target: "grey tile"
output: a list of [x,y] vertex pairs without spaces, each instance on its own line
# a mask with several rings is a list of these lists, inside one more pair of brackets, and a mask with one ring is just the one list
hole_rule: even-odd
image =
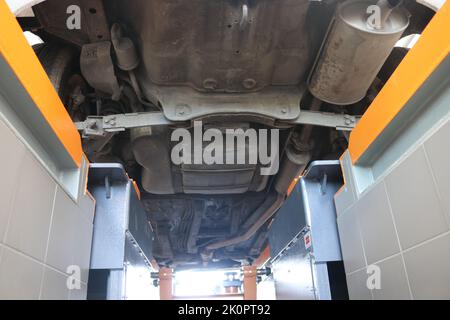
[[67,284],[67,276],[59,272],[53,270],[47,267],[45,267],[43,278],[41,293],[40,298],[42,300],[68,300],[69,296],[69,290]]
[[43,271],[43,265],[38,263],[22,254],[5,247],[4,248],[2,258],[0,265],[0,299],[28,299],[37,300],[39,297],[40,288]]
[[351,190],[351,187],[347,182],[336,194],[334,198],[336,210],[337,215],[340,215],[342,213],[352,205],[355,201],[355,196]]
[[389,175],[386,179],[386,184],[391,205],[402,249],[406,249],[423,241],[438,235],[448,230],[448,226],[439,202],[423,148],[419,148],[396,168]]
[[18,181],[19,186],[15,197],[12,214],[6,237],[6,243],[12,247],[37,259],[43,261],[46,249],[54,198],[54,194],[56,189],[56,184],[45,170],[31,154],[27,154],[22,165],[20,177]]
[[8,168],[3,170],[2,171],[2,176],[0,186],[0,241],[3,241],[11,212],[14,193],[17,188],[17,183],[19,174],[19,170],[25,153],[25,147],[7,126],[0,119],[0,144],[4,150],[7,150],[8,154],[7,156],[2,156],[0,162],[2,168]]
[[381,288],[379,289],[373,289],[372,292],[375,300],[410,300],[411,297],[408,285],[408,281],[403,263],[402,257],[400,254],[385,260],[377,264],[380,269],[381,273],[380,272]]
[[450,152],[450,148],[448,147],[450,135],[450,121],[446,121],[448,122],[425,143],[425,148],[427,152],[428,156],[440,195],[441,200],[446,212],[448,222],[450,223]]
[[370,291],[367,286],[367,282],[368,276],[367,271],[365,268],[361,270],[351,274],[347,276],[347,283],[350,300],[372,300],[372,296]]
[[357,204],[344,213],[339,216],[337,220],[344,263],[346,272],[349,273],[361,268],[366,265],[363,248],[360,235],[356,214],[359,210]]
[[74,289],[69,291],[69,300],[86,300],[87,296],[87,285],[82,283],[80,289]]
[[[90,255],[91,251],[92,239],[93,225],[84,219],[78,217],[74,224],[76,227],[77,232],[75,233],[74,242],[73,258],[74,264],[78,265],[81,269],[81,281],[87,283],[88,281],[90,262]],[[83,213],[79,212],[79,216]]]
[[365,253],[368,265],[400,252],[400,249],[394,225],[384,184],[382,181],[371,189],[360,198],[358,205],[361,209],[358,213],[358,219]]
[[94,219],[95,207],[95,200],[92,198],[87,194],[81,194],[80,198],[79,199],[78,205],[83,214],[87,220],[89,222],[92,224]]
[[55,206],[50,233],[50,237],[46,262],[53,267],[63,272],[67,272],[67,268],[72,265],[76,265],[80,267],[82,272],[82,281],[87,282],[90,262],[90,257],[92,234],[93,226],[86,218],[82,211],[66,193],[60,188],[58,188],[55,200]]
[[412,292],[414,299],[450,299],[450,234],[434,239],[420,246],[414,248],[404,253],[405,264]]
[[59,270],[65,273],[68,267],[74,264],[74,251],[76,248],[76,244],[74,240],[76,232],[77,220],[76,222],[78,208],[71,198],[68,196],[62,188],[58,187],[56,192],[55,203],[51,227],[46,260],[46,263]]

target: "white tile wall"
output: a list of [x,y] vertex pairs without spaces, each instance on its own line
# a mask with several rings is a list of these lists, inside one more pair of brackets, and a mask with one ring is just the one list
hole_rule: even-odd
[[361,238],[356,215],[357,211],[357,207],[352,207],[341,215],[337,221],[340,234],[341,247],[345,269],[348,273],[355,271],[361,268],[366,266],[366,262]]
[[412,249],[404,253],[404,257],[413,296],[417,299],[450,299],[450,234],[446,234]]
[[56,188],[56,184],[30,153],[27,153],[24,158],[19,178],[11,187],[17,185],[10,220],[6,236],[5,244],[37,259],[42,261],[45,256],[48,234],[50,228],[50,224]]
[[[360,199],[358,205],[359,211],[357,215],[368,265],[387,257],[399,253],[400,249],[396,232],[394,227],[392,215],[386,193],[384,184],[380,183]],[[378,232],[383,229],[382,233]]]
[[40,299],[47,300],[67,300],[69,297],[69,290],[67,284],[67,279],[68,277],[64,274],[48,267],[45,267],[43,278],[42,286],[40,294]]
[[87,285],[83,283],[82,282],[81,287],[79,290],[70,290],[69,295],[69,300],[86,300],[87,294]]
[[435,134],[424,144],[428,158],[438,190],[439,196],[447,216],[447,220],[450,225],[450,172],[449,168],[450,156],[450,146],[449,148],[450,140],[450,120]]
[[[0,157],[0,166],[4,168],[0,182],[0,299],[85,299],[86,295],[95,203],[89,196],[83,194],[76,204],[51,177],[29,151],[4,123],[0,120],[0,145],[8,150],[8,157]],[[82,279],[81,290],[69,290],[66,284],[67,277],[65,273],[69,265],[79,265],[82,271]]]
[[367,272],[366,268],[361,269],[361,270],[351,273],[347,275],[347,282],[349,294],[349,298],[352,300],[371,300],[372,296],[371,292],[366,285],[367,277]]
[[433,181],[431,172],[427,164],[425,153],[423,148],[419,148],[411,155],[393,170],[385,180],[393,213],[395,219],[400,242],[403,249],[406,249],[449,230],[448,226],[438,198]]
[[7,247],[4,247],[0,267],[0,299],[38,299],[39,295],[44,266],[40,263],[27,256]]
[[[449,145],[450,133],[450,119],[444,124],[440,124],[423,144],[418,144],[415,150],[396,165],[393,170],[366,191],[345,210],[337,205],[340,238],[350,295],[354,299],[372,299],[367,293],[366,281],[369,275],[365,274],[366,268],[372,264],[379,266],[381,271],[381,288],[370,291],[373,299],[450,299],[450,149]],[[348,195],[336,194],[336,203],[345,203],[338,198]],[[364,264],[362,257],[367,258]],[[358,235],[361,239],[361,246]]]
[[0,185],[0,241],[3,240],[5,235],[13,202],[13,196],[15,191],[13,187],[18,179],[21,166],[21,161],[24,157],[25,153],[25,147],[20,143],[15,143],[15,137],[9,128],[0,120],[0,134],[3,150],[8,150],[8,156],[3,156],[1,160],[7,170],[3,170],[2,175],[2,182]]
[[46,263],[62,272],[66,272],[68,266],[73,265],[73,253],[75,246],[75,235],[74,225],[76,221],[78,213],[76,204],[72,202],[62,189],[58,188],[55,199],[55,204],[53,213],[52,224],[46,260]]
[[402,255],[399,254],[395,256],[378,263],[376,265],[380,267],[381,273],[381,286],[379,290],[377,289],[372,290],[373,295],[375,300],[407,300],[411,299],[409,285],[404,266]]

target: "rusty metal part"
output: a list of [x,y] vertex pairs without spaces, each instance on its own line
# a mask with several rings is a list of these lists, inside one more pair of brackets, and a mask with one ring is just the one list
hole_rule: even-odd
[[107,41],[83,45],[80,60],[80,67],[83,75],[91,87],[95,88],[95,89],[112,96],[113,100],[118,100],[120,96],[120,88],[115,74],[113,62],[111,56],[111,42]]
[[277,120],[292,120],[298,117],[300,113],[300,102],[304,93],[304,88],[291,87],[267,88],[257,93],[236,94],[224,93],[205,94],[186,87],[160,87],[154,94],[161,103],[165,114],[169,120],[176,121],[184,121],[206,117],[210,115],[227,114],[249,114],[258,115]]
[[[216,242],[211,244],[206,247],[206,251],[216,250],[221,248],[230,246],[235,245],[248,240],[267,222],[269,221],[281,206],[283,204],[285,197],[284,195],[278,194],[274,201],[272,198],[268,198],[264,203],[255,213],[259,215],[258,220],[247,230],[241,235],[225,240]],[[267,202],[271,203],[267,208]]]
[[282,194],[287,194],[287,193],[292,182],[296,177],[298,177],[307,166],[311,159],[311,154],[308,152],[299,152],[290,146],[286,150],[286,156],[280,167],[280,172],[275,183],[275,190]]
[[152,84],[178,86],[189,86],[203,92],[253,92],[269,86],[294,86],[305,80],[311,57],[308,36],[307,13],[310,4],[310,0],[261,0],[244,3],[240,1],[179,0],[175,1],[159,0],[116,0],[112,9],[121,17],[121,21],[129,27],[139,40],[142,63],[138,68],[143,88]]
[[[161,112],[146,112],[142,113],[134,113],[110,115],[104,117],[92,116],[88,117],[85,121],[76,123],[77,129],[82,131],[89,127],[93,120],[98,122],[98,128],[105,132],[119,132],[135,128],[159,126],[179,125],[184,123],[182,122],[171,121]],[[298,118],[292,120],[278,123],[274,122],[271,126],[278,127],[291,127],[297,125],[306,125],[326,127],[344,131],[350,131],[354,128],[358,121],[357,117],[346,114],[339,114],[323,112],[309,111],[302,111]],[[238,116],[242,119],[242,114]],[[257,117],[253,121],[257,122]]]
[[[48,33],[81,46],[87,43],[97,42],[110,40],[110,34],[103,1],[99,0],[48,0],[34,6],[33,10],[41,25],[45,30]],[[79,6],[81,15],[80,20],[80,29],[69,30],[67,26],[67,20],[71,14],[67,9],[72,6]]]
[[397,8],[392,11],[381,29],[372,28],[367,22],[367,12],[369,5],[377,5],[377,0],[352,0],[342,3],[338,8],[334,21],[331,25],[308,82],[311,93],[320,100],[337,105],[350,105],[363,99],[379,71],[402,34],[409,24],[408,14],[401,8]]

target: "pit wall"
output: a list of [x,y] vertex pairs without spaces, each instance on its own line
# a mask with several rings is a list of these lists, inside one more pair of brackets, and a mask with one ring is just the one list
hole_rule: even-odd
[[[95,204],[88,194],[84,194],[75,202],[42,165],[39,161],[4,122],[0,120],[0,144],[5,153],[0,159],[2,174],[0,181],[0,299],[85,299],[88,278],[94,210]],[[69,266],[80,266],[80,289],[69,290],[67,283],[75,284],[69,277],[73,271]],[[82,171],[87,171],[87,165],[84,161]],[[0,104],[6,103],[0,94]]]
[[19,25],[4,0],[0,0],[0,145],[2,149],[0,160],[1,177],[0,182],[0,299],[86,299],[95,201],[86,191],[87,176],[89,165],[82,152],[80,136],[35,54],[27,42]]
[[346,184],[335,196],[339,233],[350,299],[450,299],[450,77],[450,35],[445,30],[450,30],[450,4],[448,1],[438,12],[423,33],[420,40],[407,55],[370,107],[350,136],[349,150],[340,158]]

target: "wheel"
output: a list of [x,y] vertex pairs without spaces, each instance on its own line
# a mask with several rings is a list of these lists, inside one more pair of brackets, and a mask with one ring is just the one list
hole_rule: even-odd
[[86,117],[87,113],[84,94],[87,88],[87,85],[81,74],[79,66],[79,57],[76,51],[70,47],[55,43],[43,43],[32,46],[49,78],[69,114],[73,121],[83,121]]

